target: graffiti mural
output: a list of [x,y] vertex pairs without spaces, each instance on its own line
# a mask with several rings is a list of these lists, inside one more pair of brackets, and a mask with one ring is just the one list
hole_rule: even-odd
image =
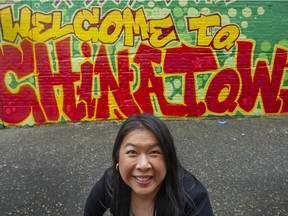
[[107,119],[121,119],[136,113],[149,112],[161,117],[177,117],[246,116],[283,115],[288,113],[288,20],[287,13],[288,1],[201,0],[108,0],[41,0],[37,1],[13,0],[1,0],[0,8],[0,124],[7,126],[14,125],[18,126],[70,121],[89,121]]

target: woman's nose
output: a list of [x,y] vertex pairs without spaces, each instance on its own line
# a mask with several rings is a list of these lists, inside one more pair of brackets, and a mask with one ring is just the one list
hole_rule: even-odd
[[139,155],[139,156],[136,167],[138,169],[147,169],[151,168],[151,163],[150,165],[149,159],[147,155]]

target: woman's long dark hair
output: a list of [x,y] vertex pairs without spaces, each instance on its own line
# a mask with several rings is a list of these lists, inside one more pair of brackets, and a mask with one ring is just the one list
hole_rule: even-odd
[[[154,134],[158,141],[165,159],[167,170],[166,175],[156,196],[154,203],[154,215],[161,216],[177,216],[183,214],[183,210],[178,174],[179,162],[177,157],[173,138],[168,128],[163,121],[152,115],[144,113],[144,114],[133,115],[126,120],[121,127],[118,133],[115,141],[112,155],[113,165],[111,192],[112,199],[110,208],[113,215],[122,215],[120,208],[123,209],[123,202],[130,202],[130,196],[128,197],[123,196],[125,193],[130,195],[129,191],[129,187],[125,184],[116,168],[116,165],[119,160],[119,153],[120,147],[125,136],[130,132],[136,129],[147,128]],[[127,206],[129,212],[129,206]],[[127,214],[127,209],[125,211]]]

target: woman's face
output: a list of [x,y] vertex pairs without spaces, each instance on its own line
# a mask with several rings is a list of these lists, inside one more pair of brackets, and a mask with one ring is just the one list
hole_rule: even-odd
[[154,134],[150,130],[146,129],[136,129],[129,132],[124,138],[122,143],[120,147],[119,156],[119,171],[121,176],[124,181],[132,190],[132,195],[141,196],[148,198],[154,198],[159,190],[162,183],[166,175],[166,165],[163,153]]

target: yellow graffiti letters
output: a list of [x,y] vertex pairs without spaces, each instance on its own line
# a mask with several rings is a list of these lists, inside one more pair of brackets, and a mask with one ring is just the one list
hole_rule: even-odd
[[79,11],[75,14],[73,22],[74,32],[76,36],[77,37],[81,40],[84,41],[88,41],[97,42],[99,39],[98,35],[99,33],[97,26],[99,24],[100,18],[100,8],[94,8],[93,7],[92,12],[88,10],[84,9]]
[[149,40],[150,44],[154,47],[163,47],[169,43],[171,41],[176,40],[178,39],[174,25],[171,15],[169,14],[167,17],[161,20],[150,20],[149,23],[150,33],[151,35]]
[[229,50],[234,46],[240,34],[240,30],[238,26],[234,25],[229,25],[225,26],[218,31],[214,37],[213,42],[213,48],[217,50],[223,49],[224,47],[227,51]]
[[122,35],[124,40],[123,45],[133,47],[135,37],[141,37],[142,41],[146,40],[154,47],[163,47],[173,40],[178,40],[178,38],[172,17],[170,14],[162,19],[153,19],[147,20],[143,8],[141,7],[136,10],[133,10],[127,7],[123,10],[114,9],[106,12],[101,16],[101,7],[93,7],[90,9],[80,9],[76,11],[70,23],[62,24],[62,17],[63,15],[61,11],[54,11],[47,13],[34,12],[26,6],[19,9],[19,16],[18,20],[14,19],[11,6],[0,9],[0,27],[2,30],[2,36],[4,41],[15,42],[17,37],[30,39],[32,41],[41,42],[45,42],[51,39],[55,40],[70,34],[74,34],[80,41],[90,41],[94,43],[99,42],[103,44],[113,44],[117,42]]
[[10,42],[14,42],[16,39],[18,33],[22,38],[28,37],[26,38],[31,38],[31,30],[30,32],[31,26],[31,22],[30,22],[32,14],[29,8],[25,7],[20,10],[19,17],[21,17],[19,23],[13,23],[12,11],[12,7],[7,7],[0,10],[0,22],[2,30],[2,34],[3,40],[9,41]]
[[100,8],[92,8],[92,13],[88,10],[81,10],[77,12],[74,18],[73,24],[75,31],[75,36],[81,40],[84,41],[100,42],[104,44],[114,44],[120,37],[123,32],[124,46],[134,46],[134,40],[135,36],[140,36],[142,41],[147,40],[154,47],[163,47],[173,40],[177,40],[177,36],[172,18],[170,15],[160,20],[147,20],[143,8],[139,8],[138,10],[134,11],[127,7],[122,11],[116,10],[116,9],[108,11],[101,19],[100,16]]
[[31,10],[27,7],[21,8],[19,12],[19,21],[14,21],[11,7],[6,7],[0,10],[0,25],[2,29],[2,35],[3,39],[10,42],[14,42],[18,35],[22,38],[28,38],[33,41],[44,42],[50,39],[55,39],[63,36],[73,32],[73,28],[72,25],[67,25],[63,27],[61,26],[62,19],[62,13],[56,11],[49,14],[39,13],[37,12],[33,14]]
[[[124,9],[123,12],[116,10],[112,10],[106,13],[103,18],[100,19],[100,8],[93,7],[91,12],[88,10],[81,10],[77,12],[75,16],[73,21],[73,25],[75,30],[75,36],[81,40],[84,41],[100,42],[104,44],[114,44],[118,40],[124,30],[125,34],[124,35],[124,46],[134,46],[134,35],[141,35],[141,39],[145,40],[149,38],[148,31],[148,26],[146,18],[142,7],[135,12],[129,8]],[[133,15],[135,13],[135,18]]]
[[102,43],[107,44],[112,44],[116,42],[119,38],[122,32],[124,23],[123,24],[123,19],[122,14],[120,11],[116,10],[111,10],[113,11],[108,12],[104,18],[99,29],[99,39]]
[[220,27],[221,25],[221,18],[219,14],[215,14],[207,16],[201,14],[199,17],[189,17],[187,18],[188,26],[188,31],[192,31],[196,30],[198,31],[197,38],[197,45],[202,46],[209,46],[211,43],[213,39],[213,36],[211,35],[207,35],[207,29],[211,27]]
[[149,36],[148,31],[149,33],[148,25],[144,12],[143,8],[139,8],[135,13],[134,11],[135,17],[134,17],[132,12],[131,9],[127,8],[123,11],[123,20],[125,24],[125,28],[124,43],[127,46],[134,46],[134,35],[138,35],[141,36],[141,40],[143,41],[149,39]]
[[49,14],[35,13],[32,17],[32,21],[33,27],[32,29],[33,41],[44,42],[50,39],[58,38],[65,35],[69,34],[73,32],[73,28],[72,25],[61,26],[62,20],[62,13],[56,11]]
[[[213,46],[213,48],[217,50],[224,49],[228,50],[232,48],[237,40],[240,34],[240,30],[238,26],[234,24],[227,25],[223,27],[221,25],[221,16],[218,14],[206,15],[202,15],[202,14],[198,17],[188,17],[187,19],[188,27],[188,31],[197,31],[197,45],[200,46]],[[212,35],[212,31],[211,29],[216,27],[220,28],[214,36]],[[210,32],[209,34],[207,33]]]

